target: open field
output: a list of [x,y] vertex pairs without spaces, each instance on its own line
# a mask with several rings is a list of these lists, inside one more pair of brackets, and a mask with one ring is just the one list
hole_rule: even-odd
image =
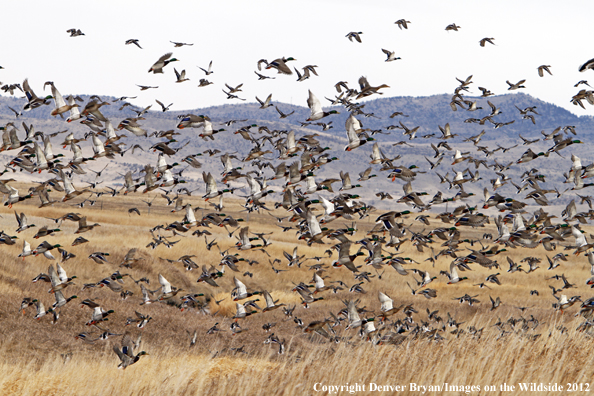
[[[72,395],[101,394],[284,394],[312,394],[323,385],[367,384],[374,383],[382,385],[495,385],[528,382],[559,383],[586,383],[593,376],[590,332],[575,330],[585,319],[576,316],[580,302],[562,313],[553,309],[550,285],[561,288],[564,282],[548,278],[563,273],[576,287],[561,292],[585,300],[593,295],[585,283],[590,271],[587,258],[570,254],[554,271],[548,271],[543,247],[532,250],[509,249],[495,257],[502,268],[490,270],[472,263],[472,270],[459,273],[470,279],[450,286],[439,271],[448,269],[452,258],[438,258],[434,269],[427,252],[420,253],[407,241],[397,254],[420,262],[404,266],[426,270],[438,278],[428,286],[437,291],[437,298],[429,299],[412,294],[407,282],[416,288],[412,273],[402,276],[389,266],[378,272],[366,266],[373,277],[361,284],[365,294],[341,290],[315,294],[324,298],[304,310],[298,294],[290,290],[299,282],[311,284],[313,273],[307,266],[319,263],[312,258],[299,267],[288,267],[282,251],[290,252],[297,245],[299,255],[325,257],[318,262],[326,265],[325,284],[341,280],[349,287],[358,282],[346,268],[331,268],[332,259],[324,253],[334,242],[309,247],[296,239],[294,231],[283,232],[269,214],[250,213],[249,221],[238,202],[229,202],[223,212],[236,218],[244,218],[251,232],[272,232],[266,252],[237,250],[223,227],[208,228],[218,245],[206,251],[204,238],[189,235],[170,238],[179,241],[171,250],[161,245],[154,250],[145,247],[151,240],[149,228],[183,219],[184,212],[171,213],[164,199],[157,196],[148,215],[147,206],[140,199],[151,200],[156,194],[113,197],[103,196],[93,207],[73,208],[63,204],[41,209],[27,202],[14,206],[38,226],[20,233],[13,246],[2,245],[0,289],[4,298],[0,301],[1,361],[0,394]],[[369,311],[361,317],[380,315],[379,290],[393,298],[395,306],[412,305],[417,312],[411,314],[411,329],[384,343],[377,342],[406,317],[402,310],[382,324],[378,316],[374,324],[379,330],[370,339],[358,336],[359,329],[347,329],[346,321],[333,327],[339,342],[330,341],[315,333],[304,333],[294,319],[301,319],[304,325],[327,318],[345,308],[342,300],[360,299],[358,306]],[[19,314],[20,302],[26,297],[36,298],[48,308],[55,302],[48,283],[30,281],[54,262],[41,256],[18,258],[24,239],[34,248],[45,239],[77,255],[61,264],[70,276],[76,275],[75,284],[64,289],[64,296],[78,295],[76,299],[59,309],[59,320],[53,325],[51,313],[35,321],[34,306]],[[80,332],[91,332],[90,338],[97,338],[102,331],[87,325],[92,311],[79,303],[89,297],[104,309],[116,311],[100,327],[120,335],[127,331],[134,340],[142,333],[142,349],[149,354],[125,370],[117,370],[119,360],[111,347],[120,343],[121,335],[89,343],[75,338]],[[234,275],[252,290],[268,290],[279,303],[297,306],[290,318],[281,309],[255,314],[239,321],[243,331],[234,335],[230,328],[236,305],[231,298]],[[141,306],[141,288],[126,276],[123,289],[135,293],[126,299],[106,287],[82,289],[83,284],[96,283],[118,270],[136,280],[147,276],[150,290],[159,289],[158,273],[183,291],[172,299]],[[237,274],[227,268],[217,287],[196,282],[202,270],[186,271],[181,263],[164,261],[192,254],[197,265],[218,265],[221,258],[218,248],[257,262],[252,265],[240,260]],[[55,235],[33,240],[40,225],[56,225],[46,217],[59,217],[72,210],[101,225],[81,235],[90,242],[72,247],[77,223],[64,221]],[[541,268],[531,273],[507,273],[506,255],[518,262],[527,255],[542,258]],[[204,309],[179,309],[180,295],[200,293],[210,300]],[[13,210],[1,208],[0,229],[17,236]],[[358,222],[358,230],[350,239],[357,242],[374,226],[375,214]],[[119,267],[129,248],[138,248],[137,256],[144,258],[128,268]],[[124,324],[137,311],[152,318],[144,328]],[[492,226],[475,230],[462,228],[461,239],[481,237],[484,232],[498,233]],[[497,271],[502,285],[488,284],[491,289],[473,286]],[[87,257],[94,252],[106,252],[109,263],[97,264]],[[467,293],[481,301],[470,306],[455,299]],[[263,343],[273,332],[285,345],[282,355],[276,343]],[[520,320],[513,326],[493,327],[499,318],[504,322],[512,318]],[[184,197],[195,208],[205,207],[205,202],[198,198]],[[502,305],[492,312],[488,297],[500,297]],[[328,225],[335,230],[351,223],[338,219]],[[272,257],[282,260],[274,268],[289,271],[276,273],[268,262]],[[438,311],[442,321],[429,320],[427,310]],[[461,324],[456,328],[446,324],[448,314]],[[264,323],[276,323],[268,333],[261,328]],[[142,216],[127,213],[131,207],[138,207]],[[193,331],[198,332],[195,346],[189,346]],[[288,215],[282,208],[272,212],[279,217]],[[216,323],[221,332],[206,334]],[[431,228],[443,225],[433,218]],[[363,258],[356,258],[355,264],[364,265]],[[414,225],[411,230],[420,231],[424,228]],[[433,243],[437,252],[440,242]]]
[[[534,395],[565,395],[594,392],[594,212],[592,139],[594,128],[594,60],[575,37],[575,26],[588,26],[586,2],[540,7],[536,14],[530,2],[498,2],[497,8],[463,0],[452,4],[434,0],[427,2],[313,2],[313,6],[283,2],[183,2],[167,7],[140,7],[133,2],[119,2],[116,9],[78,1],[77,16],[53,2],[6,2],[4,8],[3,28],[20,36],[3,41],[0,71],[0,355],[0,395],[225,395]],[[18,28],[26,14],[28,29]]]

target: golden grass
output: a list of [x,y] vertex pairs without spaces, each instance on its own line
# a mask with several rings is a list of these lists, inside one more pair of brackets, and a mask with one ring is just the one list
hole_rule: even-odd
[[[140,198],[150,200],[156,194],[135,194],[125,197],[104,197],[93,207],[76,208],[61,204],[41,209],[28,202],[14,206],[17,211],[24,211],[37,227],[20,233],[14,246],[3,246],[0,264],[0,332],[0,395],[73,395],[116,394],[120,395],[189,394],[277,395],[315,394],[314,384],[335,385],[358,384],[405,385],[412,382],[422,385],[495,385],[525,382],[556,382],[566,387],[566,382],[588,382],[594,373],[590,350],[591,336],[575,330],[584,320],[573,316],[579,309],[576,305],[562,314],[553,310],[549,284],[561,288],[561,281],[546,279],[563,272],[578,287],[564,291],[568,296],[581,295],[583,300],[591,296],[584,281],[590,276],[587,258],[571,256],[554,271],[547,271],[546,252],[540,247],[532,251],[513,249],[496,257],[502,269],[490,270],[472,264],[472,271],[461,273],[470,280],[449,286],[439,270],[448,270],[451,259],[440,258],[434,267],[408,243],[403,245],[401,255],[421,262],[406,267],[427,270],[439,278],[429,286],[437,290],[438,298],[430,300],[412,295],[406,283],[415,284],[410,274],[404,278],[388,266],[380,281],[377,277],[361,285],[367,293],[354,295],[346,291],[320,293],[324,299],[305,309],[300,306],[298,294],[291,292],[294,283],[311,281],[313,273],[306,267],[317,261],[309,260],[300,268],[289,268],[281,253],[299,245],[299,255],[322,256],[332,243],[309,247],[296,240],[294,231],[283,233],[269,214],[251,214],[246,225],[254,232],[272,232],[267,253],[282,260],[275,268],[289,271],[277,274],[270,268],[269,257],[260,251],[238,251],[223,228],[210,227],[218,246],[247,259],[258,260],[258,264],[239,263],[239,274],[228,269],[216,288],[196,282],[200,271],[186,271],[180,262],[172,264],[159,258],[176,259],[185,254],[194,254],[196,264],[217,265],[221,257],[216,246],[207,252],[203,236],[170,237],[181,241],[170,250],[161,245],[154,250],[144,248],[151,240],[149,228],[184,218],[184,213],[171,213],[163,198],[155,199],[150,215]],[[360,306],[379,313],[378,290],[391,295],[396,305],[412,303],[419,313],[412,316],[416,323],[427,322],[426,310],[437,310],[445,320],[448,312],[460,322],[463,333],[452,334],[452,327],[438,333],[446,339],[439,341],[411,334],[399,345],[376,345],[359,337],[356,330],[345,330],[344,324],[335,328],[342,341],[332,344],[318,335],[305,334],[279,310],[253,315],[239,322],[245,331],[232,336],[230,328],[236,305],[229,297],[235,275],[254,290],[268,290],[281,304],[298,305],[293,314],[305,323],[323,319],[345,307],[340,300],[361,299]],[[62,264],[70,275],[77,275],[76,284],[65,289],[65,296],[76,294],[79,298],[61,309],[58,323],[51,324],[51,314],[37,321],[32,307],[23,316],[18,310],[23,297],[37,298],[48,307],[54,302],[47,283],[31,283],[31,279],[54,263],[40,256],[17,259],[24,238],[35,248],[43,239],[32,239],[40,225],[55,225],[44,217],[57,217],[72,210],[102,225],[82,235],[91,242],[71,248],[77,224],[68,221],[60,225],[61,231],[44,239],[59,244],[78,256]],[[105,287],[81,290],[83,283],[95,283],[119,269],[137,279],[146,276],[152,281],[148,289],[157,289],[159,273],[185,292],[212,295],[209,314],[176,308],[177,301],[140,306],[140,288],[127,277],[123,287],[135,294],[125,300]],[[134,339],[142,332],[142,349],[150,354],[125,370],[117,370],[118,359],[111,347],[121,339],[117,335],[91,344],[73,338],[83,330],[98,335],[98,331],[84,324],[90,319],[90,310],[79,306],[84,298],[93,298],[104,308],[116,311],[102,326],[120,334],[129,331]],[[541,268],[533,273],[507,273],[506,254],[518,261],[527,255],[542,258]],[[521,316],[538,318],[540,325],[535,329],[521,330],[521,324],[504,336],[492,324]],[[276,323],[272,330],[286,345],[285,354],[279,356],[277,344],[263,344],[268,335],[262,329],[263,323]],[[356,282],[348,270],[328,268],[326,283],[341,280],[350,286]],[[0,228],[13,236],[17,224],[12,210],[1,208]],[[129,248],[137,248],[144,259],[129,269],[118,267]],[[136,310],[153,318],[144,329],[124,325],[127,317],[133,317]],[[473,286],[497,271],[503,285],[484,289]],[[99,265],[86,257],[97,251],[110,253],[108,264]],[[229,200],[225,213],[248,219],[238,203]],[[367,219],[358,222],[359,230],[352,240],[361,239],[374,224]],[[471,307],[453,299],[465,294],[478,295],[480,302]],[[491,313],[489,296],[502,298],[502,307]],[[186,197],[193,207],[206,207],[200,198]],[[216,323],[224,331],[210,335],[205,332]],[[484,328],[480,337],[471,335],[469,327]],[[198,332],[197,345],[190,347],[190,333]],[[138,207],[143,215],[127,215],[130,207]],[[337,220],[328,227],[339,228],[350,222]],[[475,230],[463,230],[464,238],[476,234]],[[530,290],[539,290],[540,296],[530,296]],[[320,262],[329,265],[333,259],[324,258]],[[287,215],[282,210],[272,212],[279,216]],[[517,307],[530,307],[524,314]],[[248,270],[254,277],[242,275]],[[393,320],[404,318],[401,312]],[[245,353],[235,351],[242,346]]]

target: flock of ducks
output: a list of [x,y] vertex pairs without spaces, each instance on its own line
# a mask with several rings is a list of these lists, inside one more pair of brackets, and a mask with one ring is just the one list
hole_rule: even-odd
[[[397,165],[399,157],[389,158],[360,119],[368,115],[359,100],[383,93],[388,84],[372,85],[362,76],[355,89],[342,80],[336,84],[337,96],[329,101],[349,113],[345,126],[348,141],[341,162],[347,165],[352,152],[371,145],[370,166],[359,174],[358,183],[353,185],[348,164],[336,177],[319,180],[316,176],[327,163],[338,160],[335,148],[324,147],[318,134],[298,136],[295,131],[271,130],[266,125],[244,124],[231,134],[207,115],[183,114],[171,130],[150,133],[141,123],[150,107],[133,110],[138,114],[115,122],[102,115],[101,108],[118,102],[133,109],[124,96],[109,103],[94,95],[85,105],[78,97],[62,97],[54,82],[48,81],[52,94],[41,98],[35,94],[26,78],[21,84],[5,84],[5,92],[24,92],[26,99],[21,110],[11,109],[17,117],[30,110],[54,104],[49,114],[68,123],[78,122],[90,128],[83,137],[68,133],[60,145],[71,150],[72,157],[54,153],[52,146],[63,132],[43,133],[24,123],[25,137],[13,121],[3,127],[1,152],[11,155],[3,173],[13,177],[0,180],[0,191],[6,195],[4,206],[20,208],[23,201],[38,199],[40,209],[51,205],[66,209],[65,202],[83,198],[81,205],[103,195],[117,200],[118,195],[157,192],[155,205],[172,205],[171,223],[152,227],[147,249],[176,248],[177,235],[205,238],[205,245],[198,245],[197,250],[170,261],[200,273],[197,282],[209,292],[185,294],[159,273],[159,289],[149,290],[149,278],[134,279],[120,269],[134,269],[142,258],[138,248],[132,248],[120,263],[113,262],[108,252],[95,252],[87,257],[97,263],[122,267],[98,282],[84,284],[83,291],[106,287],[131,304],[144,305],[166,302],[174,309],[192,309],[210,315],[212,296],[223,278],[233,277],[234,288],[226,291],[236,304],[236,313],[232,318],[231,335],[247,331],[238,323],[254,315],[279,318],[269,311],[281,310],[286,320],[293,320],[304,334],[313,333],[331,342],[350,342],[356,328],[361,338],[378,344],[399,344],[408,339],[444,340],[450,334],[480,337],[484,329],[463,326],[449,312],[446,319],[428,308],[426,318],[411,305],[394,303],[381,276],[391,268],[405,280],[413,295],[431,300],[439,298],[438,290],[430,287],[441,281],[451,285],[471,282],[466,274],[475,264],[493,271],[484,280],[473,277],[474,286],[494,292],[502,283],[503,261],[509,263],[508,276],[536,272],[545,258],[529,255],[517,264],[506,252],[544,247],[550,271],[570,266],[584,253],[592,267],[584,283],[594,286],[594,238],[580,228],[594,217],[591,196],[579,195],[566,206],[560,222],[545,210],[551,201],[571,192],[543,187],[546,177],[535,168],[527,169],[518,181],[505,174],[510,168],[567,151],[567,147],[580,143],[572,126],[561,126],[543,136],[552,146],[545,152],[535,153],[529,148],[510,164],[489,163],[487,158],[499,150],[505,152],[540,140],[519,136],[516,146],[491,148],[480,145],[485,130],[472,137],[459,137],[449,124],[439,127],[442,136],[426,135],[435,154],[426,167]],[[42,227],[29,223],[26,213],[15,212],[15,232],[0,232],[0,244],[12,245],[23,239],[21,258],[40,255],[55,263],[32,281],[49,283],[56,303],[46,309],[40,298],[24,297],[20,310],[35,306],[37,321],[50,313],[55,324],[65,306],[79,297],[65,294],[76,286],[77,276],[69,277],[63,267],[75,268],[75,254],[50,241],[66,220],[79,224],[75,234],[93,235],[92,230],[101,225],[70,211]],[[249,287],[260,271],[289,272],[306,265],[313,273],[310,281],[298,273],[292,292],[299,296],[304,307],[315,309],[328,294],[339,293],[345,308],[328,316],[319,309],[319,320],[304,324],[294,306],[274,299],[270,289]],[[269,233],[253,233],[243,221],[224,214],[225,200],[244,182],[247,192],[243,211],[267,213],[276,218],[279,230],[296,232],[295,248],[281,257],[268,257]],[[135,363],[147,352],[141,350],[141,339],[133,341],[130,334],[113,334],[101,326],[113,312],[89,297],[80,302],[93,310],[88,324],[101,332],[97,338],[86,332],[75,337],[88,343],[121,335],[121,342],[112,346],[122,369]],[[450,106],[453,111],[485,112],[481,118],[469,118],[467,122],[499,129],[515,121],[501,119],[501,110],[487,99],[493,92],[481,86],[481,101],[464,97],[473,82],[471,77],[459,79]],[[106,189],[99,188],[101,171],[91,169],[97,161],[123,156],[129,151],[159,152],[156,165],[147,163],[140,173],[128,172]],[[576,286],[562,273],[551,277],[551,308],[562,313],[580,301],[581,330],[592,331],[594,300],[567,295]],[[198,219],[195,208],[182,197],[198,189],[182,179],[181,163],[200,170],[200,158],[219,158],[224,168],[220,175],[202,172],[205,189],[202,199],[212,206],[212,211]],[[258,79],[276,78],[267,73],[275,69],[280,78],[289,78],[295,70],[298,82],[318,76],[318,65],[290,69],[294,58],[283,57],[272,60],[261,59],[256,64]],[[380,177],[384,173],[386,191],[376,191],[378,198],[408,205],[409,209],[380,213],[356,194],[371,178]],[[501,338],[514,333],[536,338],[539,320],[533,316],[496,323]],[[340,111],[326,111],[311,89],[306,100],[311,114],[301,125],[329,130],[327,120]],[[594,164],[586,165],[574,154],[565,178],[575,192],[589,186],[584,180],[594,175]],[[484,190],[483,212],[464,201],[475,195],[465,191],[465,185],[479,183],[480,165],[497,175]],[[412,185],[420,172],[434,173],[453,194],[440,191],[432,197]],[[253,146],[248,153],[224,152],[208,148],[208,141],[244,139]],[[159,57],[147,71],[154,74],[169,73],[177,60],[171,52]],[[223,251],[221,241],[208,241],[209,227],[225,227],[235,247]],[[512,185],[529,200],[539,209],[527,214],[527,203],[495,192],[505,184]],[[406,139],[393,145],[406,145],[417,138],[418,127],[409,127],[401,120],[385,130],[401,130]],[[203,249],[211,250],[216,245],[222,255],[218,265],[205,265],[194,261]],[[14,187],[19,170],[40,178],[26,193]],[[329,247],[321,258],[299,255],[299,242]],[[425,271],[404,252],[412,246],[434,265]],[[472,238],[462,239],[460,230],[484,227],[492,222],[497,226],[497,235],[475,231]],[[176,135],[203,138],[205,152],[195,152],[197,145],[177,144]],[[362,304],[367,283],[379,284],[378,300]],[[274,106],[281,119],[292,117],[274,104],[271,93],[264,101],[257,98],[262,111]],[[127,322],[141,328],[150,325],[151,317],[138,311]],[[357,221],[372,216],[376,225],[364,235],[357,234]],[[519,116],[536,124],[539,114],[535,107],[519,109]],[[155,137],[157,143],[127,145],[123,130],[146,142]],[[472,143],[477,153],[464,152],[453,147],[457,139]],[[573,102],[583,107],[582,99],[594,104],[592,91],[580,91]],[[271,267],[241,257],[247,251],[257,252]],[[476,307],[479,295],[465,294],[455,300]],[[280,353],[284,353],[285,341],[273,333],[264,342],[278,344]],[[243,86],[225,84],[230,99],[237,98]],[[451,151],[452,166],[467,167],[441,176]],[[489,296],[492,310],[514,302]],[[86,177],[92,171],[96,179],[76,188],[73,179]],[[439,258],[451,260],[448,271],[433,269]],[[346,36],[355,46],[362,42],[362,32],[350,32]],[[537,67],[539,77],[552,77],[550,64]],[[176,84],[188,81],[185,71],[174,70]],[[509,84],[509,90],[525,89],[525,79]],[[218,123],[229,128],[249,120],[227,120]],[[404,194],[395,199],[397,188],[389,188],[399,178]],[[401,30],[408,29],[412,22],[402,19],[395,22]],[[79,235],[72,244],[72,249],[90,241]],[[383,49],[389,62],[401,59],[394,52]],[[203,336],[193,333],[190,346],[204,341]],[[34,250],[25,239],[43,239]],[[436,209],[449,202],[455,203],[452,211]],[[589,60],[579,70],[594,69],[594,60]],[[208,76],[213,73],[212,62],[201,70]],[[482,38],[479,45],[494,44],[494,38]],[[268,321],[262,328],[269,333],[276,323]],[[69,29],[71,37],[85,35],[78,29]],[[271,214],[274,209],[286,211],[284,218]],[[206,334],[215,334],[221,331],[216,323]],[[390,119],[406,116],[396,108]],[[138,39],[124,41],[142,49]],[[446,31],[459,31],[456,23],[447,26]],[[172,41],[175,48],[193,45]],[[136,206],[127,215],[141,215]],[[143,200],[150,211],[154,200]],[[335,225],[339,219],[348,221],[346,226]],[[157,100],[164,113],[170,108]],[[213,84],[203,78],[199,86]],[[588,211],[577,211],[587,205]]]

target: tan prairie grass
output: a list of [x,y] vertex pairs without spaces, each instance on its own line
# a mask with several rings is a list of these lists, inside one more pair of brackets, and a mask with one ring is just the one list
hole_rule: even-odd
[[[592,375],[592,353],[586,346],[592,342],[582,334],[571,331],[563,335],[546,336],[534,341],[520,337],[504,339],[488,336],[475,340],[464,337],[454,338],[444,343],[433,343],[426,340],[411,340],[398,347],[373,346],[369,343],[327,345],[311,344],[302,354],[290,349],[280,358],[274,350],[265,348],[249,356],[236,355],[212,357],[208,354],[197,354],[172,348],[157,348],[139,364],[122,371],[114,369],[111,352],[107,347],[92,350],[93,357],[77,354],[64,358],[60,356],[48,357],[41,362],[0,363],[3,375],[0,381],[0,393],[5,394],[72,395],[110,394],[132,395],[173,394],[185,395],[206,394],[260,395],[313,394],[315,384],[328,385],[364,384],[369,388],[370,383],[382,385],[408,385],[412,383],[427,385],[487,386],[528,382],[558,383],[565,387],[567,383],[589,383]],[[374,392],[361,392],[357,394],[374,394]]]
[[[567,252],[569,260],[554,271],[548,271],[546,257],[562,251],[511,249],[495,257],[502,268],[489,270],[473,263],[472,270],[459,273],[470,279],[451,286],[439,271],[448,271],[451,258],[439,258],[434,266],[427,259],[428,251],[420,252],[406,242],[398,254],[420,262],[405,267],[427,270],[437,278],[429,287],[436,289],[439,298],[429,300],[411,293],[407,283],[416,288],[412,274],[404,277],[389,267],[376,272],[359,258],[354,262],[371,273],[372,281],[361,284],[366,294],[354,294],[347,291],[318,293],[323,299],[304,309],[297,294],[290,291],[297,282],[312,284],[311,264],[322,263],[329,267],[337,252],[330,259],[325,253],[335,242],[311,246],[297,240],[294,229],[283,233],[276,219],[265,213],[243,213],[240,201],[229,199],[223,212],[243,220],[252,232],[272,232],[266,253],[258,250],[242,251],[235,249],[236,239],[223,228],[211,226],[209,240],[216,238],[217,245],[206,251],[204,238],[187,234],[171,237],[171,232],[160,232],[178,243],[170,250],[161,245],[154,250],[144,247],[151,241],[150,228],[182,219],[185,212],[173,212],[162,197],[154,199],[150,214],[141,199],[151,201],[157,193],[116,197],[101,196],[95,205],[81,208],[62,203],[40,210],[32,200],[8,208],[0,207],[0,229],[18,237],[14,246],[1,245],[0,268],[0,357],[0,395],[90,395],[105,394],[132,395],[179,394],[248,395],[269,394],[288,395],[315,394],[314,385],[370,384],[394,385],[417,384],[495,385],[527,382],[586,383],[593,376],[592,338],[585,332],[575,331],[584,319],[573,316],[579,309],[577,305],[561,313],[553,309],[550,285],[560,288],[563,282],[548,278],[563,273],[576,287],[562,291],[570,297],[577,294],[584,300],[594,295],[584,281],[591,276],[587,258]],[[412,316],[417,324],[427,320],[427,310],[438,310],[444,320],[449,312],[460,323],[463,333],[455,334],[446,326],[441,342],[411,335],[398,345],[376,345],[358,337],[358,329],[346,330],[344,324],[335,328],[343,342],[332,344],[318,335],[305,334],[292,319],[300,318],[305,324],[326,318],[344,308],[343,300],[360,299],[359,306],[379,314],[378,290],[391,295],[397,306],[411,303],[418,312]],[[34,248],[43,240],[59,244],[77,256],[62,264],[77,283],[64,291],[65,296],[79,296],[60,310],[60,319],[52,325],[50,315],[35,321],[33,306],[22,315],[18,309],[24,296],[39,299],[47,308],[55,301],[47,283],[31,283],[31,279],[55,263],[41,256],[18,259],[24,239]],[[158,273],[187,293],[200,293],[211,299],[206,312],[175,307],[179,300],[140,306],[140,287],[126,277],[123,286],[135,294],[125,300],[105,287],[81,290],[84,283],[95,283],[118,270],[135,278],[149,277],[151,290],[158,289]],[[88,344],[73,337],[86,331],[97,337],[100,331],[85,325],[92,313],[79,302],[86,298],[94,298],[103,308],[115,311],[101,327],[119,334],[129,331],[134,339],[142,333],[142,349],[150,354],[125,370],[117,370],[118,360],[111,346],[119,344],[119,335]],[[253,315],[239,322],[243,331],[233,336],[230,327],[236,307],[229,294],[234,285],[233,275],[244,282],[251,291],[268,290],[279,303],[297,306],[292,318],[286,318],[281,309]],[[169,263],[188,253],[199,266],[220,263],[219,248],[254,262],[240,261],[238,274],[227,269],[217,288],[196,282],[200,270],[186,271],[180,262]],[[77,223],[65,221],[55,235],[34,241],[33,236],[41,225],[57,226],[45,217],[56,218],[70,211],[87,216],[88,222],[102,225],[82,235],[90,242],[72,248]],[[539,319],[538,328],[515,329],[503,335],[492,324],[521,316]],[[507,273],[507,255],[517,262],[529,255],[543,259],[534,273]],[[349,286],[358,283],[346,268],[327,268],[325,284],[340,280]],[[25,212],[36,227],[15,235],[14,210]],[[266,323],[275,323],[272,332],[285,342],[286,352],[279,356],[277,344],[263,344],[268,335],[261,327]],[[311,258],[300,267],[288,267],[282,251],[290,253],[298,245],[298,254]],[[153,318],[143,330],[124,323],[138,311]],[[141,260],[128,269],[118,266],[130,248],[137,248]],[[198,197],[184,197],[197,211],[196,218],[213,210]],[[492,226],[481,229],[462,229],[462,238],[477,239],[485,232],[497,233]],[[362,219],[352,240],[362,239],[373,226],[373,219]],[[474,286],[485,281],[487,275],[499,272],[502,285],[489,284],[490,289]],[[94,252],[107,252],[108,264],[97,264],[87,257]],[[467,293],[481,301],[471,306],[459,303],[457,298]],[[501,297],[502,306],[491,312],[489,297]],[[351,225],[351,221],[337,220],[327,226],[336,229]],[[287,271],[274,273],[269,262],[275,258],[282,260],[274,268]],[[474,336],[467,330],[472,326],[483,330],[480,337]],[[291,215],[282,209],[271,212],[278,217]],[[198,342],[190,348],[190,338],[197,330]],[[141,211],[141,216],[127,212],[135,206]],[[206,334],[216,323],[221,332]],[[449,226],[432,219],[432,227]],[[411,225],[415,232],[430,228]],[[458,255],[468,254],[467,243]],[[255,295],[259,305],[264,305],[262,296]],[[412,217],[404,220],[407,225],[413,223]],[[403,319],[402,312],[392,319]]]

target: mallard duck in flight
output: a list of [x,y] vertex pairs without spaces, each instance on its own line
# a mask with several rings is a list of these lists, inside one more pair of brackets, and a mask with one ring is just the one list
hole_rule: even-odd
[[295,58],[291,57],[286,58],[285,57],[276,59],[269,63],[266,59],[262,59],[257,62],[258,70],[261,70],[261,65],[262,63],[266,64],[266,69],[270,69],[273,68],[277,69],[279,74],[285,74],[290,75],[294,72],[287,66],[286,62],[296,60]]
[[384,49],[382,49],[382,52],[386,54],[387,58],[385,61],[386,62],[394,61],[396,60],[400,60],[401,58],[396,56],[396,55],[395,51],[391,51]]
[[129,39],[124,43],[127,45],[133,44],[137,46],[138,48],[142,49],[142,48],[139,44],[139,40],[137,39]]
[[28,80],[29,79],[25,79],[23,83],[23,90],[25,93],[28,101],[23,107],[22,111],[28,111],[39,107],[43,105],[49,105],[50,101],[53,97],[49,95],[43,98],[39,98],[32,90],[29,85]]
[[362,43],[362,41],[360,35],[364,33],[362,32],[349,32],[345,37],[349,39],[352,43],[354,38],[357,42]]
[[148,72],[151,73],[155,74],[159,73],[163,73],[163,68],[168,64],[175,61],[179,60],[175,58],[171,58],[172,54],[171,52],[166,54],[165,54],[158,59],[151,67]]
[[366,77],[363,76],[359,78],[360,92],[357,96],[356,99],[358,99],[369,96],[373,94],[384,94],[380,92],[379,91],[378,93],[379,89],[385,88],[389,88],[388,84],[383,84],[379,86],[375,87],[371,86],[368,81]]
[[332,110],[328,112],[322,111],[322,107],[320,102],[314,94],[309,89],[309,96],[307,102],[308,106],[311,111],[310,117],[305,121],[316,121],[332,114],[339,114],[337,110]]

